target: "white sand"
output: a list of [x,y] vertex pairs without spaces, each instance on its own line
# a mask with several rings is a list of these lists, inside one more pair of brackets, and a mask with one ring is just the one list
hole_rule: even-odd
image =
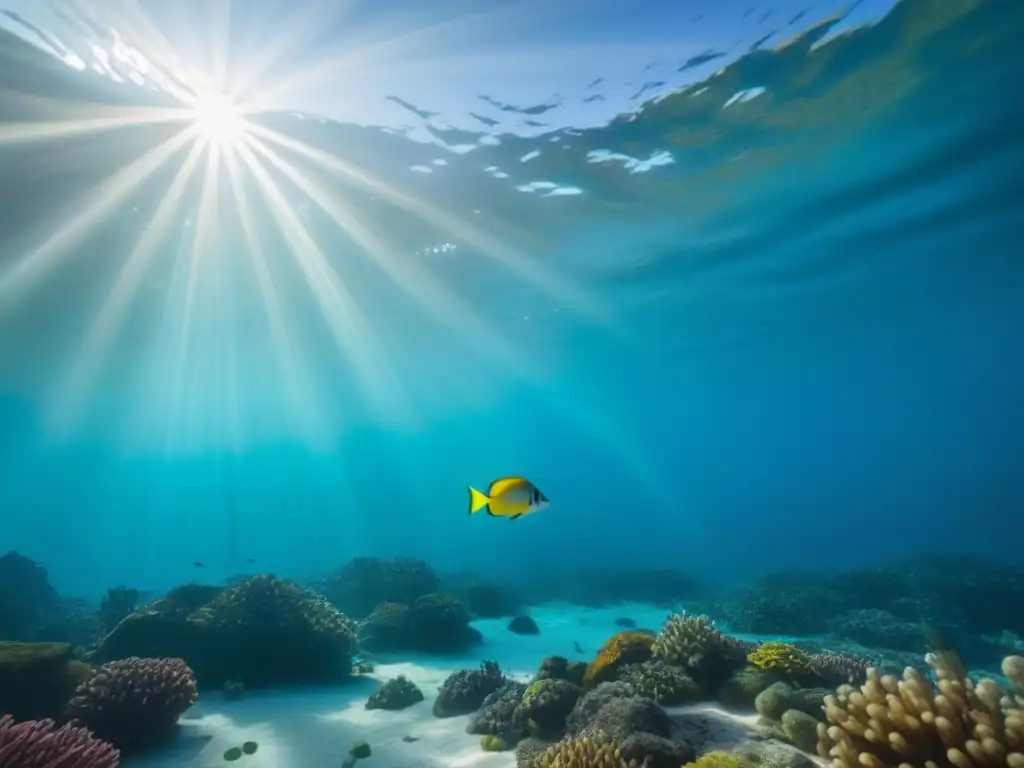
[[[374,751],[365,768],[400,768],[418,766],[509,768],[515,765],[514,752],[490,753],[480,750],[478,736],[465,733],[468,716],[443,719],[435,718],[430,710],[440,685],[448,674],[460,668],[477,666],[484,659],[496,660],[507,674],[524,680],[532,676],[545,656],[556,655],[588,661],[608,636],[619,629],[613,620],[624,615],[635,620],[640,628],[658,629],[668,612],[651,606],[630,604],[595,610],[565,605],[542,606],[529,611],[541,630],[540,636],[522,636],[507,632],[508,619],[475,621],[486,642],[463,655],[402,654],[399,659],[379,654],[375,673],[336,687],[248,693],[241,700],[228,702],[219,694],[205,695],[181,721],[180,733],[174,742],[156,753],[123,761],[124,768],[226,768],[340,768],[352,744],[367,741]],[[731,714],[714,706],[672,709],[672,713],[699,712],[707,718],[710,746],[727,747],[749,741],[756,716]],[[365,710],[366,699],[380,683],[401,674],[418,684],[427,700],[403,711]],[[246,741],[258,742],[257,753],[226,764],[223,752]],[[574,641],[579,643],[583,653],[575,651]],[[409,743],[402,739],[407,736],[418,740]]]

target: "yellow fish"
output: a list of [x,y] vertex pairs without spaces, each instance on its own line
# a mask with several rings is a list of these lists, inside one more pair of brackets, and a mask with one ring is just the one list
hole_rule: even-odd
[[469,515],[475,514],[484,508],[490,516],[506,517],[513,520],[525,515],[543,510],[549,506],[549,501],[545,495],[529,481],[521,477],[504,477],[490,483],[486,495],[469,486]]

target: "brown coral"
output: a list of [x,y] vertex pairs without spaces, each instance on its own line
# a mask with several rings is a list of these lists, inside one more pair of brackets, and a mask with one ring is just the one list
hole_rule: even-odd
[[611,636],[600,648],[594,660],[589,664],[584,677],[584,685],[591,686],[612,679],[615,670],[619,667],[627,664],[640,663],[649,659],[652,654],[652,648],[655,638],[647,633],[636,631],[623,631]]
[[534,763],[535,768],[637,768],[638,764],[634,761],[627,762],[622,756],[619,747],[615,742],[603,737],[578,737],[560,741],[540,755]]
[[[914,669],[907,667],[901,680],[869,668],[866,682],[858,689],[848,685],[840,686],[836,696],[826,697],[824,709],[829,725],[818,724],[818,753],[832,760],[833,768],[1024,768],[1024,697],[1019,687],[1016,695],[1004,691],[992,680],[973,681],[965,675],[958,661],[950,654],[929,654],[925,659],[936,673],[936,684]],[[1012,656],[1004,661],[1003,669],[1013,673],[1024,668],[1024,660]]]

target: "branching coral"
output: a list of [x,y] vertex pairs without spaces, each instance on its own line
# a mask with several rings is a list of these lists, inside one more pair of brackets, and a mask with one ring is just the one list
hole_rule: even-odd
[[623,665],[642,662],[650,658],[655,638],[646,633],[637,631],[624,631],[615,634],[606,641],[599,650],[595,658],[588,667],[584,679],[585,685],[592,686],[611,679],[616,669]]
[[182,714],[194,703],[197,697],[196,681],[190,668],[180,659],[151,659],[129,658],[105,664],[93,670],[89,678],[79,686],[67,707],[66,717],[76,724],[85,726],[101,738],[114,744],[123,750],[143,748],[157,743],[169,734]]
[[116,768],[119,764],[119,752],[109,744],[97,739],[86,729],[67,725],[57,728],[52,720],[30,721],[15,724],[11,716],[2,716],[0,720],[0,765],[12,768]]
[[844,653],[826,652],[810,655],[810,671],[821,681],[832,686],[836,686],[848,683],[858,684],[865,679],[867,669],[874,664],[871,661]]
[[836,696],[826,697],[824,709],[829,725],[818,725],[818,753],[832,759],[834,768],[1024,768],[1024,659],[1012,656],[1003,661],[1003,671],[1018,687],[1015,695],[1004,691],[992,680],[973,681],[965,675],[959,662],[951,654],[930,654],[925,658],[936,674],[935,684],[912,667],[905,670],[901,680],[869,668],[866,682],[858,689],[847,685],[839,688]]
[[759,646],[747,656],[747,660],[755,667],[764,671],[780,673],[795,679],[806,677],[810,674],[811,666],[811,656],[788,643],[780,642],[766,642]]
[[622,757],[620,749],[615,742],[603,737],[581,737],[566,739],[557,743],[538,757],[534,764],[536,768],[638,768],[635,761],[628,762]]

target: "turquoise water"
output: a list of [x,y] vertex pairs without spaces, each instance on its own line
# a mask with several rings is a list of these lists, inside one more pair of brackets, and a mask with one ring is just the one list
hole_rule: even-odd
[[[300,47],[269,5],[246,19],[181,19],[149,7],[150,27],[131,14],[73,21],[41,4],[3,20],[0,114],[0,551],[15,549],[45,565],[58,592],[94,597],[115,583],[160,590],[196,577],[195,560],[207,582],[256,571],[304,579],[359,555],[416,555],[445,570],[478,569],[503,577],[606,564],[677,567],[699,575],[729,580],[785,567],[838,568],[927,552],[972,552],[1020,561],[1024,272],[1019,260],[1024,204],[1024,109],[1013,91],[1023,74],[1024,8],[1007,1],[906,0],[828,21],[825,5],[799,19],[781,2],[773,19],[732,7],[667,20],[605,2],[600,14],[572,6],[548,18],[525,6],[479,18],[452,4],[448,20],[356,9],[349,41],[333,26]],[[168,85],[174,56],[239,77],[260,53],[279,57],[248,85],[261,109],[249,117],[284,168],[264,155],[232,185],[229,168],[246,166],[241,150],[203,148],[186,178],[192,139],[118,198],[102,181],[189,125],[189,120],[114,127],[145,108],[182,109]],[[466,490],[508,473],[529,476],[553,502],[549,511],[514,522],[466,516]],[[216,47],[226,25],[233,25],[230,48]]]

